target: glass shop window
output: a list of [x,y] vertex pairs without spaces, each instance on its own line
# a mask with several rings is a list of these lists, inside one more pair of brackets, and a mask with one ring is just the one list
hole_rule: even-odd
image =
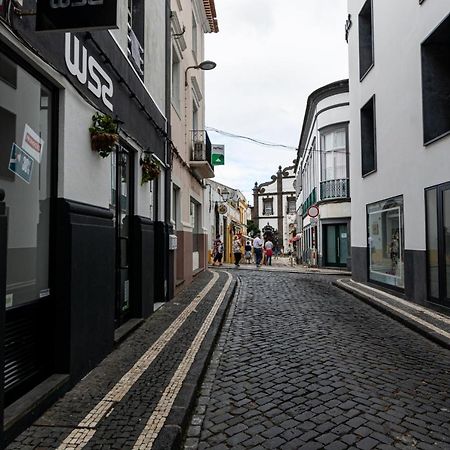
[[6,308],[15,307],[49,295],[49,241],[51,172],[50,167],[51,106],[52,100],[50,91],[35,78],[6,56],[0,54],[0,187],[5,190],[8,221],[7,269]]
[[369,261],[369,278],[371,280],[401,288],[404,288],[404,237],[403,196],[393,198],[368,205],[367,210]]

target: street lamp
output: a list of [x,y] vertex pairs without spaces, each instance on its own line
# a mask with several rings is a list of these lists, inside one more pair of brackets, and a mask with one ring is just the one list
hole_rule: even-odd
[[227,188],[223,188],[225,189],[221,190],[220,194],[224,202],[227,202],[230,198],[230,193]]
[[208,60],[206,60],[197,65],[192,66],[188,66],[185,71],[185,86],[188,86],[187,76],[188,70],[193,69],[207,70],[211,70],[215,68],[216,67],[216,63],[212,61]]

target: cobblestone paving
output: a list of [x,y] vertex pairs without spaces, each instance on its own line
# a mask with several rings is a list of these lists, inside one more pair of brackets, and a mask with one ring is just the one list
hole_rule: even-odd
[[332,286],[330,278],[295,274],[272,274],[245,271],[240,274],[242,283],[220,338],[201,391],[185,444],[185,449],[324,449],[328,450],[353,449],[450,449],[450,352],[436,345],[346,293]]
[[[210,271],[198,276],[194,282],[173,301],[167,304],[150,318],[115,351],[40,418],[7,447],[8,450],[46,450],[58,448],[74,429],[80,432],[80,436],[74,434],[74,441],[85,441],[83,433],[87,431],[89,439],[84,448],[81,444],[69,445],[60,447],[65,448],[97,450],[128,450],[133,448],[169,384],[174,385],[172,378],[181,365],[197,334],[201,329],[225,285],[228,275],[220,271],[218,281],[181,324],[173,336],[156,356],[150,366],[138,377],[133,374],[138,360],[149,350],[151,345],[157,342],[170,325],[195,303],[195,299],[201,290],[214,276]],[[107,415],[102,415],[99,424],[89,424],[92,428],[79,426],[81,421],[87,422],[86,416],[116,385],[128,372],[135,382],[128,386],[126,382],[117,402],[113,398]],[[166,411],[157,418],[164,421],[170,412]],[[200,346],[199,352],[208,350]],[[193,363],[193,354],[190,363]]]

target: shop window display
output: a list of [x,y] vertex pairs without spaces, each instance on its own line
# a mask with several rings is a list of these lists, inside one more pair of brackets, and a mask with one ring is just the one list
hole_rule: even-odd
[[400,196],[372,204],[367,206],[367,211],[369,259],[369,279],[375,281],[394,286],[400,288],[404,288],[404,260],[403,197]]

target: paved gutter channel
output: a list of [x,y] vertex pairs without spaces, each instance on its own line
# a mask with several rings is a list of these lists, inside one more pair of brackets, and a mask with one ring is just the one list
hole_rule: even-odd
[[[138,448],[171,449],[180,448],[183,431],[187,426],[196,395],[229,307],[236,291],[238,280],[228,272],[222,270],[200,274],[193,283],[148,319],[100,364],[31,426],[6,448],[10,450],[53,449],[101,449],[122,450],[135,448],[136,443],[146,429],[145,423],[150,420],[155,409],[160,404],[163,393],[168,390],[172,400],[164,401],[165,415],[158,418],[159,432],[153,436],[151,443],[145,443]],[[218,276],[218,280],[166,341],[161,342],[159,353],[155,355],[148,366],[140,362],[143,355],[157,345],[165,331],[190,307],[202,290]],[[175,380],[179,390],[172,388],[173,377],[184,363],[184,374]],[[91,419],[89,413],[100,410],[99,422],[88,423]],[[107,400],[111,393],[118,393],[118,400]],[[144,366],[137,376],[132,372],[139,369],[139,364]],[[109,410],[105,414],[102,410],[102,401]],[[190,361],[184,362],[187,353],[191,355]],[[133,380],[127,384],[127,376]],[[194,338],[198,344],[194,349]],[[70,443],[70,439],[74,439],[75,445]],[[204,328],[206,320],[209,328]],[[199,336],[203,328],[205,333]]]
[[[381,291],[372,289],[361,284],[357,284],[350,279],[332,281],[333,285],[351,294],[365,303],[392,318],[398,321],[407,327],[445,348],[450,350],[450,320],[443,317],[440,321],[439,314],[413,303],[406,305],[402,299],[395,300],[392,296]],[[430,315],[426,312],[430,311]]]

